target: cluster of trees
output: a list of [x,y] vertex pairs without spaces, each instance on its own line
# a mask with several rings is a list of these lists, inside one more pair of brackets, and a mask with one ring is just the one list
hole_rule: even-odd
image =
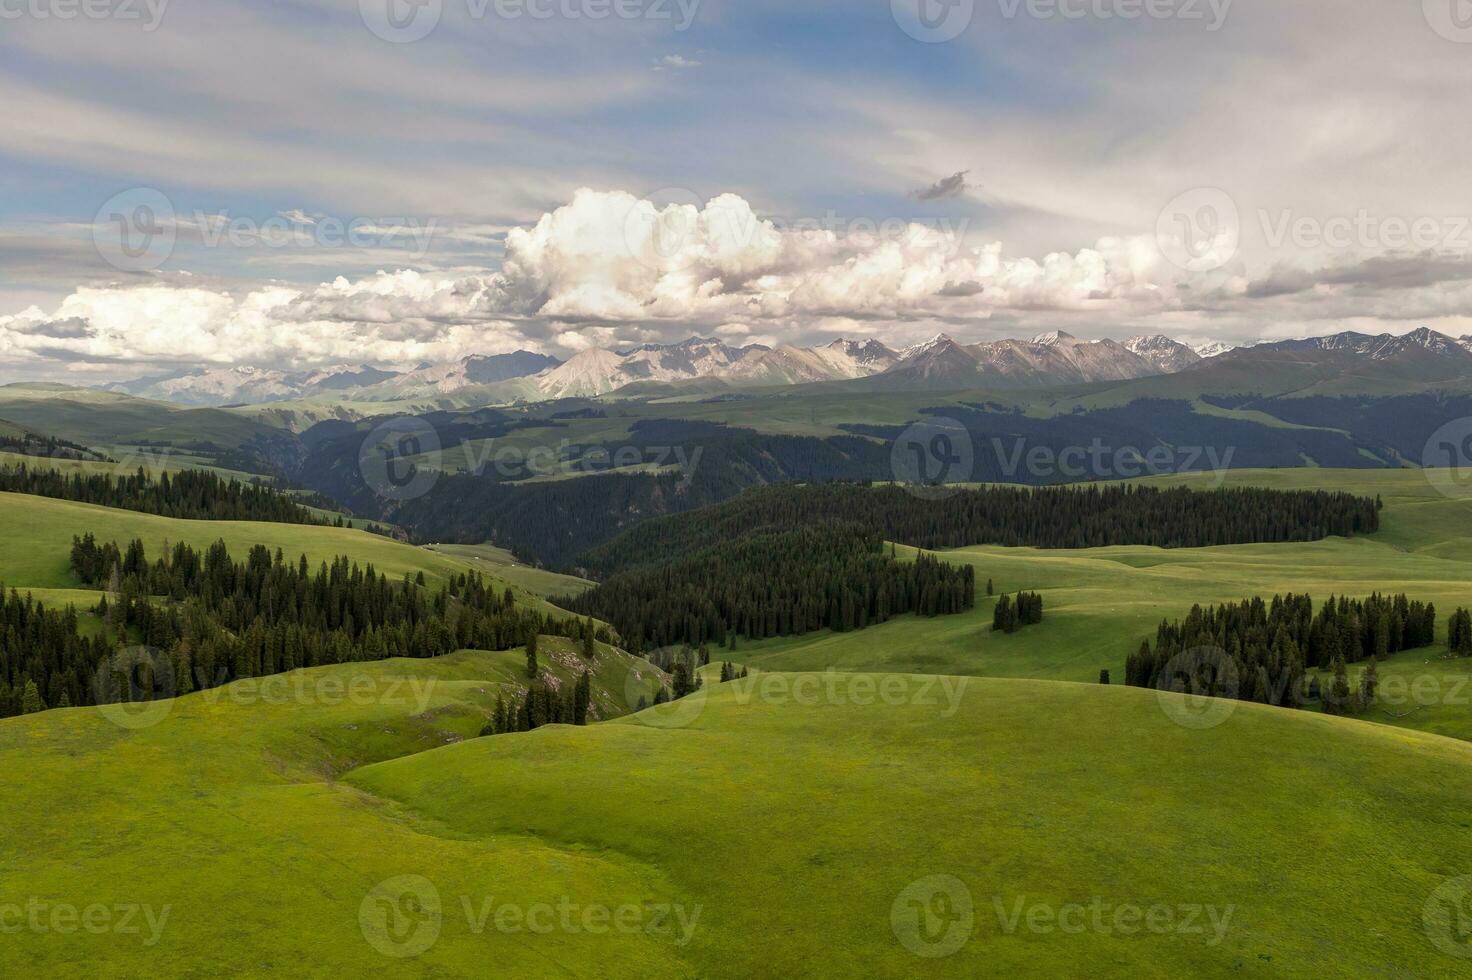
[[561,692],[546,683],[534,683],[527,688],[520,702],[499,697],[493,713],[481,730],[482,736],[529,731],[548,724],[586,725],[591,698],[591,672],[585,671],[578,675],[577,682]]
[[17,435],[0,433],[0,451],[46,458],[111,462],[111,458],[79,444],[50,436],[45,436],[29,432],[22,432]]
[[613,575],[583,595],[556,600],[562,606],[609,621],[626,640],[653,648],[682,643],[730,645],[736,635],[752,638],[799,634],[826,628],[841,632],[859,629],[911,612],[928,616],[960,612],[974,605],[975,569],[946,563],[922,554],[913,562],[898,562],[878,534],[853,522],[791,529],[764,529],[739,535],[667,561],[639,565]]
[[1038,593],[1019,591],[1015,599],[1004,593],[995,604],[992,630],[1011,634],[1023,626],[1036,624],[1042,622],[1043,610],[1043,599]]
[[1449,619],[1448,638],[1449,651],[1456,656],[1467,656],[1472,655],[1472,612],[1465,608],[1458,608]]
[[746,667],[738,667],[727,660],[721,663],[720,682],[724,683],[728,681],[746,678],[749,673]]
[[[1378,675],[1368,668],[1359,696],[1349,690],[1345,665],[1384,658],[1398,651],[1428,646],[1435,642],[1436,612],[1433,604],[1377,593],[1364,600],[1332,597],[1315,611],[1311,596],[1290,594],[1265,601],[1260,597],[1210,608],[1194,606],[1184,621],[1160,623],[1153,648],[1148,640],[1126,662],[1126,684],[1144,687],[1169,687],[1185,679],[1199,693],[1292,707],[1319,700],[1332,710],[1360,710],[1372,703]],[[1306,680],[1308,669],[1329,668],[1336,674],[1326,693],[1314,679]]]
[[155,480],[141,467],[131,476],[105,473],[67,475],[48,468],[33,468],[24,465],[0,467],[0,491],[32,494],[184,519],[263,521],[300,524],[329,524],[328,519],[320,517],[285,494],[268,487],[226,479],[204,470],[184,470],[173,474],[163,473]]
[[810,527],[840,521],[854,522],[888,539],[930,549],[987,544],[1057,548],[1082,548],[1115,545],[1149,545],[1174,548],[1259,542],[1300,541],[1377,531],[1379,501],[1343,493],[1235,488],[1204,492],[1183,488],[1164,489],[1111,484],[1034,489],[1002,486],[967,490],[950,488],[941,499],[925,499],[899,487],[834,483],[758,487],[715,507],[646,522],[585,554],[584,563],[595,573],[664,560],[741,537],[758,529]]
[[30,596],[0,589],[0,718],[42,710],[49,707],[65,707],[88,703],[84,695],[96,666],[111,654],[112,644],[102,635],[84,636],[79,632],[77,613],[69,606],[60,610],[50,609]]
[[[434,657],[462,648],[511,649],[537,633],[582,636],[584,623],[549,618],[515,604],[511,590],[497,591],[475,572],[455,576],[434,592],[426,587],[422,575],[395,580],[341,556],[312,569],[304,556],[294,563],[260,545],[252,548],[244,561],[235,561],[222,541],[201,552],[179,543],[151,563],[140,540],[121,550],[90,535],[73,540],[72,566],[84,583],[108,589],[96,609],[106,624],[102,634],[81,637],[74,611],[54,612],[13,592],[3,605],[4,628],[0,630],[0,715],[19,713],[28,683],[34,683],[45,706],[86,705],[120,699],[141,700],[178,695],[248,677],[264,676],[297,668],[392,657]],[[121,645],[136,644],[153,649],[144,677],[135,674],[118,689],[104,668]]]

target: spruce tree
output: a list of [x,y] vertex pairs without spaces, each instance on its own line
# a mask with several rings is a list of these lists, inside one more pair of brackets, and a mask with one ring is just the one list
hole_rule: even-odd
[[1359,706],[1361,710],[1367,710],[1375,704],[1379,681],[1378,672],[1375,659],[1372,657],[1360,679]]
[[528,636],[526,644],[526,660],[528,677],[533,679],[537,677],[539,669],[538,658],[538,636],[535,632]]
[[21,708],[21,714],[28,714],[37,713],[46,709],[34,680],[27,679],[22,697]]
[[579,677],[574,694],[573,725],[586,725],[591,695],[591,675],[590,671],[584,671]]
[[1110,684],[1110,671],[1107,669],[1101,669],[1099,677],[1099,683],[1105,685]]
[[1346,666],[1342,656],[1336,655],[1332,665],[1333,673],[1333,679],[1331,683],[1325,708],[1327,712],[1335,714],[1346,714],[1350,706],[1352,694],[1348,679]]

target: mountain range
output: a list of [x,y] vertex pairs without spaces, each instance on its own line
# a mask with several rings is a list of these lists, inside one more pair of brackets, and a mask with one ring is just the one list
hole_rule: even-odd
[[1472,337],[1456,339],[1424,327],[1405,335],[1342,333],[1324,337],[1263,343],[1239,349],[1220,344],[1194,348],[1162,335],[1133,337],[1122,343],[1107,339],[1088,342],[1057,330],[1027,340],[1011,339],[964,345],[944,334],[897,352],[877,340],[836,340],[823,346],[731,346],[717,339],[694,337],[672,345],[652,344],[623,350],[586,349],[565,360],[524,350],[494,355],[474,355],[444,364],[425,364],[408,373],[348,364],[309,372],[237,367],[178,373],[108,386],[108,390],[193,405],[255,404],[306,399],[353,401],[435,400],[453,396],[462,402],[488,405],[607,395],[625,388],[644,394],[653,386],[704,380],[733,388],[786,386],[824,382],[854,382],[867,390],[1025,389],[1131,380],[1196,371],[1214,365],[1248,371],[1249,364],[1323,354],[1340,370],[1393,362],[1414,370],[1418,364],[1432,381],[1472,374]]

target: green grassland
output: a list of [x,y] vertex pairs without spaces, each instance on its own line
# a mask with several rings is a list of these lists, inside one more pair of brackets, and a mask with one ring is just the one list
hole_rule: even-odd
[[[1457,939],[1433,893],[1472,868],[1472,706],[1449,688],[1472,664],[1412,650],[1381,665],[1382,690],[1403,678],[1407,698],[1355,720],[1234,702],[1222,724],[1200,730],[1177,722],[1198,703],[1119,685],[1124,657],[1160,620],[1204,603],[1282,591],[1363,594],[1405,590],[1447,611],[1472,602],[1472,500],[1443,496],[1421,472],[1296,470],[1230,473],[1229,483],[1345,489],[1384,497],[1383,530],[1363,539],[1183,550],[966,548],[944,553],[1006,589],[1038,589],[1047,603],[1044,622],[1009,636],[990,633],[990,600],[961,616],[898,619],[868,630],[743,644],[729,658],[753,666],[753,677],[610,723],[473,739],[496,697],[524,683],[521,651],[316,668],[145,706],[55,710],[0,722],[0,805],[10,819],[0,849],[0,925],[7,905],[142,906],[167,915],[156,934],[23,928],[0,943],[3,976],[323,976],[939,976],[1028,975],[1433,977],[1469,972],[1436,942]],[[422,549],[348,529],[176,520],[1,493],[0,580],[54,590],[71,588],[65,560],[73,533],[245,547],[257,541],[316,559],[345,551],[392,574],[481,568],[536,595],[558,583],[482,547]],[[599,646],[594,709],[607,719],[627,708],[630,670],[647,679],[648,664]],[[399,907],[405,881],[440,904],[394,931],[375,910]],[[544,636],[541,658],[559,685],[581,666],[568,641]],[[913,936],[916,909],[932,911],[951,944],[941,949]],[[633,929],[607,927],[613,910],[632,910]],[[1094,680],[1102,666],[1117,672],[1115,685],[1059,682]],[[935,901],[932,877],[946,876],[946,901]],[[1078,907],[1082,929],[1059,926]],[[525,925],[542,908],[549,930]]]
[[0,451],[0,466],[25,466],[33,470],[50,470],[69,475],[92,475],[125,476],[134,475],[140,468],[152,477],[165,473],[174,473],[186,470],[208,470],[226,479],[233,478],[247,483],[259,475],[210,465],[209,461],[197,455],[158,447],[111,447],[112,462],[46,457]]
[[[543,600],[544,593],[493,565],[409,545],[384,536],[350,528],[258,522],[183,520],[25,494],[0,493],[0,518],[7,530],[0,538],[0,585],[21,590],[75,590],[78,584],[69,569],[72,538],[91,532],[101,541],[114,540],[123,548],[135,538],[143,540],[150,557],[157,558],[165,544],[183,542],[201,550],[222,539],[239,561],[255,543],[282,550],[290,559],[305,554],[312,565],[346,555],[393,578],[423,572],[430,586],[445,582],[448,576],[474,570],[514,590],[524,602],[549,614],[570,615]],[[88,599],[77,608],[93,606],[95,593],[73,592]]]
[[[396,965],[365,943],[357,921],[360,903],[376,882],[411,870],[466,889],[555,901],[559,894],[661,894],[660,876],[617,855],[600,855],[511,833],[496,840],[450,839],[422,832],[396,816],[395,807],[341,782],[338,776],[360,765],[474,737],[500,694],[514,695],[525,684],[522,652],[462,653],[435,660],[347,664],[250,681],[147,706],[56,710],[0,724],[0,754],[18,775],[0,787],[8,828],[0,849],[0,904],[145,905],[168,915],[154,944],[141,916],[142,934],[21,930],[0,944],[0,976],[359,976],[393,972]],[[668,952],[649,940],[616,938],[602,944],[555,937],[543,944],[509,943],[494,953],[495,967],[510,976],[543,975],[547,961],[602,962],[619,974],[677,975]],[[606,717],[622,709],[626,675],[650,666],[602,646],[597,653],[593,710]],[[568,684],[584,662],[565,639],[544,636],[541,657],[547,679]]]
[[462,572],[471,567],[463,561],[355,529],[256,522],[182,520],[22,494],[0,493],[0,512],[9,530],[0,539],[0,578],[8,585],[65,588],[76,587],[69,568],[72,538],[91,531],[101,540],[115,540],[124,546],[135,538],[141,538],[152,556],[158,556],[164,543],[185,542],[200,550],[221,539],[239,559],[254,543],[283,549],[290,558],[305,554],[313,565],[345,553],[394,578],[423,571],[428,581],[444,581],[448,574]]
[[58,385],[14,384],[0,387],[0,416],[38,432],[94,447],[168,443],[182,446],[209,443],[226,448],[234,448],[272,430],[261,423],[214,408],[191,408],[126,395]]
[[531,566],[517,560],[508,550],[487,544],[478,545],[434,544],[426,546],[428,550],[460,559],[496,578],[513,584],[531,593],[545,597],[575,595],[592,586],[592,582],[578,577],[549,571]]
[[[761,675],[617,723],[469,740],[497,694],[519,681],[519,652],[318,668],[169,701],[156,725],[123,728],[98,709],[59,710],[0,723],[0,761],[18,777],[0,786],[8,823],[0,858],[7,871],[1,902],[149,907],[159,928],[94,934],[22,929],[0,946],[5,976],[386,976],[944,976],[1069,974],[1085,962],[1096,975],[1320,976],[1447,976],[1460,964],[1437,953],[1420,924],[1423,905],[1444,879],[1472,869],[1470,746],[1420,733],[1245,704],[1210,731],[1176,726],[1149,690],[994,679]],[[936,874],[958,881],[973,910],[952,956],[916,957],[896,937],[910,885]],[[429,932],[385,933],[368,911],[382,882],[395,899],[403,878],[432,888],[442,910]],[[1005,925],[1016,904],[1105,908],[1104,931]],[[616,705],[621,673],[640,665],[606,648],[599,651],[599,702]],[[1118,907],[1172,910],[1171,926],[1151,931],[1112,916]],[[630,930],[584,926],[586,909],[633,910]],[[543,638],[556,674],[578,655]],[[657,908],[678,908],[665,930]]]

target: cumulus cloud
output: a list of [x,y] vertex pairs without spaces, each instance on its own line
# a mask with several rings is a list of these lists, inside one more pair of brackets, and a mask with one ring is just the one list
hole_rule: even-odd
[[313,366],[352,362],[401,367],[524,348],[569,352],[673,340],[697,331],[747,343],[812,341],[843,331],[902,344],[940,325],[963,336],[1025,331],[1035,322],[1079,324],[1095,335],[1124,324],[1128,331],[1210,333],[1212,323],[1228,324],[1240,340],[1263,302],[1277,303],[1275,323],[1310,324],[1321,316],[1454,317],[1472,301],[1472,266],[1465,257],[1384,258],[1308,271],[1286,268],[1253,278],[1238,264],[1207,272],[1188,272],[1168,261],[1154,235],[1105,236],[1089,247],[1031,257],[1010,255],[999,241],[969,241],[958,232],[917,222],[782,220],[764,216],[737,194],[660,205],[624,192],[584,189],[534,223],[507,231],[502,268],[456,276],[403,269],[305,287],[271,284],[240,290],[173,284],[78,288],[57,307],[0,317],[0,361],[14,365],[48,359],[91,364]]

